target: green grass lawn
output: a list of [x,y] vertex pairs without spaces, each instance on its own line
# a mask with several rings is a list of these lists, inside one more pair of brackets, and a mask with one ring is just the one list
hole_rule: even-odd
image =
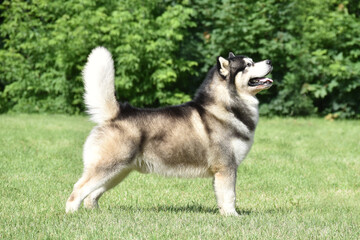
[[240,217],[224,217],[219,215],[213,191],[211,179],[179,179],[133,173],[121,184],[104,195],[99,202],[100,209],[91,211],[81,208],[78,213],[65,215],[65,204],[74,184],[82,174],[82,146],[86,137],[93,125],[84,117],[74,117],[54,115],[0,115],[0,239],[360,239],[360,121],[337,121],[331,122],[320,119],[269,119],[261,118],[258,126],[253,147],[244,163],[239,166],[237,184],[237,207]]

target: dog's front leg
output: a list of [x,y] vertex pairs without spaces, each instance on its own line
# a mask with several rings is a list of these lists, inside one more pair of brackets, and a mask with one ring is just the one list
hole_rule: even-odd
[[236,169],[228,169],[226,170],[217,172],[214,176],[214,188],[218,206],[221,214],[227,216],[238,216],[238,214],[235,209],[236,195],[235,189],[236,181]]

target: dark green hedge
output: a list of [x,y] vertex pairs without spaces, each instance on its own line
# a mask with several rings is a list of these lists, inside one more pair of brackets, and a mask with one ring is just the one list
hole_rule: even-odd
[[256,60],[271,58],[274,65],[272,77],[276,83],[270,90],[260,95],[262,115],[306,116],[314,114],[325,115],[330,113],[343,118],[360,118],[360,5],[358,0],[341,1],[329,0],[297,0],[229,1],[200,0],[194,1],[144,0],[110,1],[72,0],[68,1],[52,0],[42,0],[26,1],[12,0],[1,3],[0,84],[0,112],[12,111],[78,113],[83,111],[81,70],[91,49],[99,45],[105,46],[113,53],[116,70],[116,89],[119,100],[128,101],[138,106],[156,106],[180,103],[189,100],[218,55],[227,56],[229,50],[249,56]]

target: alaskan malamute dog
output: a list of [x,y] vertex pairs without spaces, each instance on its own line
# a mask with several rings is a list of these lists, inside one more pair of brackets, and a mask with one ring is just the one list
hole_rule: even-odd
[[226,215],[238,215],[235,208],[235,188],[237,169],[251,148],[253,141],[254,133],[258,120],[258,101],[255,95],[262,90],[271,88],[273,81],[265,76],[271,72],[272,66],[270,59],[254,63],[251,58],[230,53],[228,58],[218,57],[216,65],[211,69],[192,101],[176,106],[172,106],[155,109],[142,109],[134,107],[127,103],[118,103],[115,96],[113,60],[110,53],[103,47],[98,47],[91,52],[83,73],[85,85],[85,103],[92,120],[98,124],[91,132],[85,143],[83,152],[84,170],[83,174],[76,184],[66,204],[66,212],[74,212],[79,208],[83,200],[86,208],[96,208],[101,195],[118,184],[133,170],[143,173],[155,173],[166,176],[187,177],[213,177],[213,183],[218,206],[221,214]]

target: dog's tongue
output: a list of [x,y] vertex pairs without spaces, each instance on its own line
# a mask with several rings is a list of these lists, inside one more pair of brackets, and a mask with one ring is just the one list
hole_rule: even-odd
[[269,78],[263,78],[259,80],[261,84],[262,83],[263,84],[268,83],[272,84],[273,82],[273,80]]

